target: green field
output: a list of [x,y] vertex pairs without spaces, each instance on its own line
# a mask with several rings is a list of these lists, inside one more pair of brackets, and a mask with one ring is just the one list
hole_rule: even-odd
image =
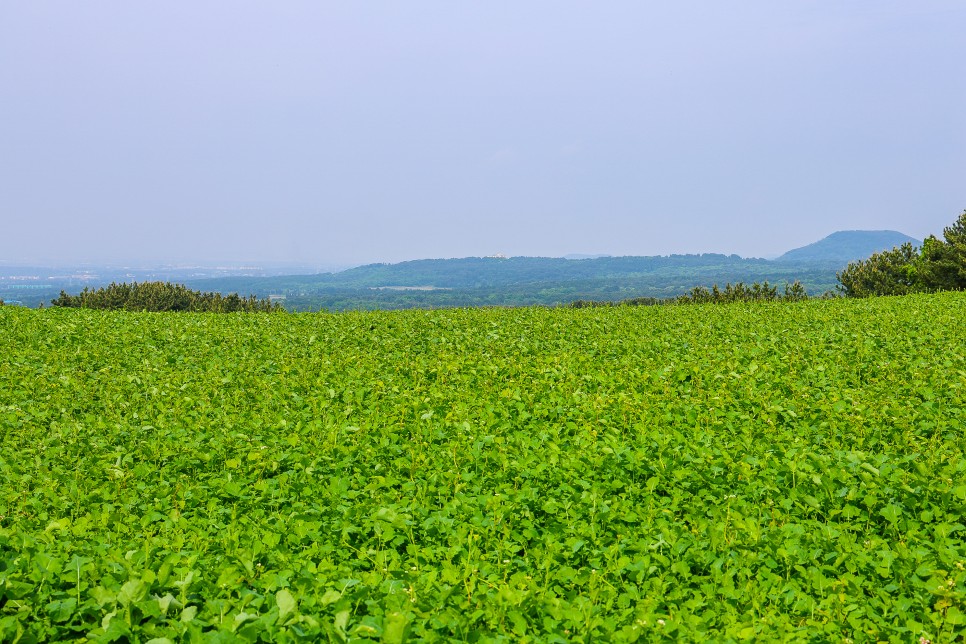
[[281,315],[150,314],[0,307],[0,641],[287,641],[685,641],[950,642],[966,635],[966,294],[789,303],[584,309],[497,309]]

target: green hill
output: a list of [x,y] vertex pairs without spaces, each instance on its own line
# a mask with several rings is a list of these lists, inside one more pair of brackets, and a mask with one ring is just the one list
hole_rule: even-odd
[[776,261],[827,261],[845,264],[852,261],[866,258],[874,253],[892,249],[907,242],[918,246],[920,241],[902,233],[890,230],[872,231],[855,231],[839,231],[811,244],[791,250],[779,257]]

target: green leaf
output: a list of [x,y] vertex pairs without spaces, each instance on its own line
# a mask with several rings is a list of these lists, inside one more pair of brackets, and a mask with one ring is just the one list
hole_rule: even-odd
[[277,607],[278,605],[280,619],[283,619],[289,615],[295,613],[297,606],[297,602],[295,598],[288,589],[284,588],[276,592],[275,596]]
[[75,598],[69,598],[64,600],[52,602],[47,605],[47,611],[50,619],[56,623],[68,621],[70,619],[77,607],[77,602]]
[[345,636],[350,614],[350,610],[343,610],[336,613],[333,624],[337,632]]
[[383,641],[389,644],[401,644],[406,641],[407,627],[409,620],[405,613],[395,611],[387,614],[384,621],[384,629],[382,637]]
[[158,606],[161,614],[166,615],[170,607],[179,608],[181,604],[169,593],[157,598]]
[[896,525],[902,512],[902,508],[894,504],[888,504],[878,513],[882,516],[891,524]]
[[323,606],[328,605],[334,603],[338,601],[342,598],[342,593],[331,589],[328,589],[322,596],[319,601]]
[[190,605],[183,608],[180,617],[180,621],[186,623],[193,621],[197,615],[198,611],[198,606]]
[[123,584],[117,595],[117,602],[123,606],[128,606],[143,599],[146,595],[147,591],[147,586],[140,579],[132,579]]

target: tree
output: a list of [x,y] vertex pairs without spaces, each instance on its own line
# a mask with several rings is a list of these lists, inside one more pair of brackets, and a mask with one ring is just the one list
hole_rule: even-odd
[[919,256],[916,249],[910,243],[906,243],[889,251],[876,253],[864,260],[850,263],[844,270],[837,274],[837,278],[841,284],[840,288],[846,297],[866,297],[876,295],[902,295],[923,290],[916,276],[916,262]]
[[796,280],[793,284],[785,284],[783,300],[788,301],[803,301],[808,299],[807,291],[800,281]]
[[953,225],[944,229],[944,242],[932,235],[925,240],[917,267],[917,272],[925,288],[929,290],[966,290],[966,210]]
[[924,240],[922,247],[918,249],[907,243],[890,251],[874,254],[866,259],[851,263],[837,275],[842,293],[848,297],[863,297],[879,295],[899,295],[916,292],[929,292],[949,290],[966,290],[966,211],[964,211],[953,225],[944,229],[943,240],[931,236]]

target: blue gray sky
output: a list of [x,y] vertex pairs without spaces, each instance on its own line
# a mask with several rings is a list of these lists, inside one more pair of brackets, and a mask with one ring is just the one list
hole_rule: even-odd
[[648,3],[639,1],[337,2],[306,1],[82,2],[33,1],[0,3],[0,259],[11,261],[163,262],[284,261],[332,264],[494,254],[558,256],[576,252],[628,255],[710,252],[771,256],[843,229],[895,229],[918,238],[940,232],[966,208],[966,4],[958,0],[843,0]]

